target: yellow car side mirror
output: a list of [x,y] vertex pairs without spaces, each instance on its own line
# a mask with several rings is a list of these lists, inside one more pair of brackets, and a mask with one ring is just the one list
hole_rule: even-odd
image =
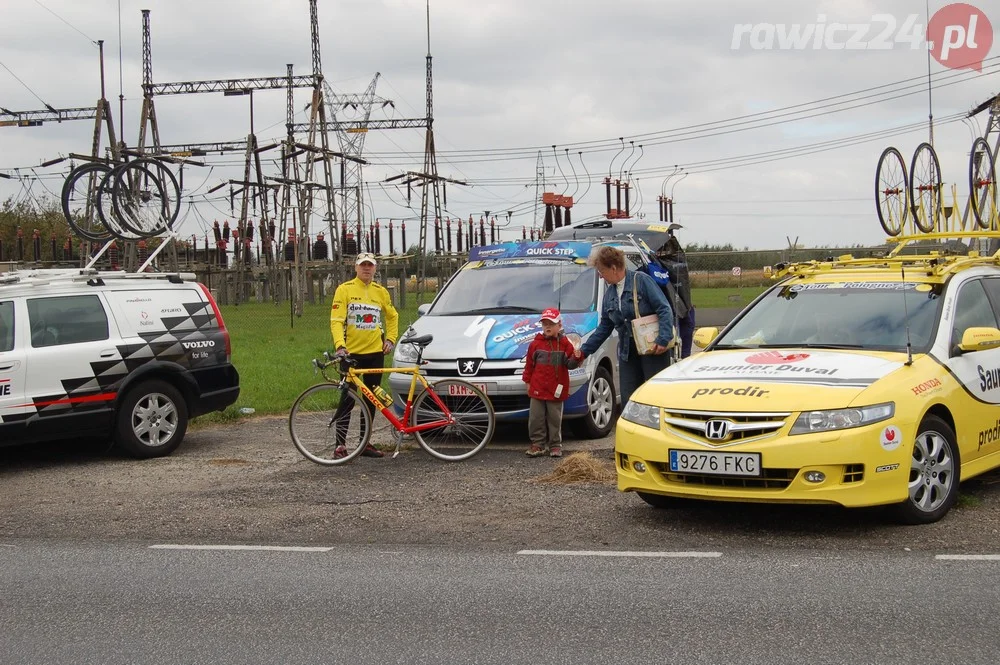
[[1000,346],[1000,330],[990,327],[970,327],[964,331],[959,348],[963,352],[973,352],[994,349]]
[[693,336],[693,343],[698,347],[704,349],[719,335],[719,328],[715,327],[703,327],[696,330]]

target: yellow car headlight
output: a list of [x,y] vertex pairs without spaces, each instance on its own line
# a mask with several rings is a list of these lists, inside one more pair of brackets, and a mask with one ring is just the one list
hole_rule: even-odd
[[660,408],[636,402],[630,400],[626,405],[621,415],[621,419],[658,430],[660,426]]
[[891,418],[894,414],[894,402],[868,406],[829,410],[809,411],[801,412],[788,434],[793,435],[853,428],[871,424]]

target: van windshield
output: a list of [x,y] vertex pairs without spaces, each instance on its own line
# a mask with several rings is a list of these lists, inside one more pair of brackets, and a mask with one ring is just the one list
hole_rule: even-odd
[[597,273],[592,267],[567,261],[525,260],[509,261],[488,261],[484,265],[459,271],[438,297],[429,313],[436,315],[454,315],[516,313],[539,313],[548,307],[557,307],[562,313],[596,311]]

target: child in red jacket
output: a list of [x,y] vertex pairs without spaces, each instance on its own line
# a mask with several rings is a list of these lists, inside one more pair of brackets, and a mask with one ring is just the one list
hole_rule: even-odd
[[561,457],[561,426],[563,411],[563,403],[569,396],[569,370],[579,366],[580,353],[562,333],[560,312],[553,307],[543,311],[540,320],[543,329],[530,344],[526,356],[526,363],[522,378],[527,383],[530,402],[528,427],[531,446],[525,453],[530,457],[538,457],[547,453],[552,457]]

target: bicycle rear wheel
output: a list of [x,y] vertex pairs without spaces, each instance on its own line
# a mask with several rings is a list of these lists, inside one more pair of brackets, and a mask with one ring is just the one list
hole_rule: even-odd
[[971,208],[977,225],[984,230],[989,230],[993,221],[997,207],[997,185],[993,151],[985,139],[978,137],[973,144],[969,164],[969,177],[971,200]]
[[937,230],[937,225],[942,215],[943,188],[940,163],[933,146],[926,142],[920,144],[913,155],[909,175],[909,191],[911,210],[916,225],[921,231],[929,233]]
[[86,163],[73,169],[65,181],[61,194],[62,208],[66,221],[77,236],[88,241],[103,242],[113,235],[101,222],[97,209],[96,196],[97,190],[105,175],[111,171],[111,167],[103,163]]
[[[343,388],[338,384],[326,383],[310,387],[299,396],[293,405],[289,417],[289,429],[294,445],[308,459],[320,465],[339,465],[350,461],[360,454],[367,444],[371,435],[371,418],[367,409],[354,390]],[[343,411],[350,405],[350,410],[338,420],[334,418],[343,404]],[[342,445],[346,452],[342,457],[336,456],[336,449]]]
[[154,160],[146,159],[139,159],[127,164],[125,168],[116,172],[112,189],[112,201],[115,214],[130,231],[144,237],[152,237],[160,234],[172,226],[179,210],[179,189],[177,181],[172,172],[162,164]]
[[878,216],[881,226],[889,236],[898,236],[902,232],[910,209],[907,204],[908,178],[906,167],[901,154],[895,147],[889,147],[884,150],[878,161],[875,182],[875,193]]
[[117,215],[113,205],[113,184],[116,177],[128,164],[119,164],[105,174],[97,189],[95,203],[100,220],[111,233],[118,238],[125,241],[140,240],[142,236],[131,231],[127,227]]
[[435,399],[435,394],[447,408],[455,422],[452,424],[414,432],[418,444],[431,455],[438,459],[446,461],[458,461],[470,458],[483,449],[492,438],[495,428],[495,413],[489,398],[478,388],[463,380],[449,379],[435,383],[432,389],[425,389],[415,398],[411,418],[411,425],[415,426],[447,419],[445,412]]

